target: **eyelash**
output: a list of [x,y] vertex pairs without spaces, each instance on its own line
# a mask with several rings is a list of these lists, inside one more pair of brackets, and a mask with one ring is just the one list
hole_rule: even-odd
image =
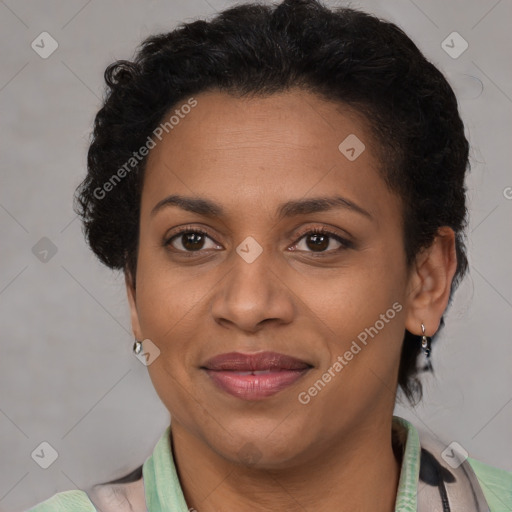
[[[354,247],[354,243],[327,229],[315,227],[316,228],[309,228],[300,232],[295,235],[296,239],[294,246],[298,244],[306,235],[318,234],[328,236],[334,239],[341,244],[340,248],[333,250],[316,252],[312,251],[306,251],[316,257],[331,255]],[[190,226],[184,226],[170,236],[164,240],[164,246],[169,247],[176,238],[186,233],[200,234],[209,238],[216,243],[218,243],[203,229]],[[179,249],[172,248],[172,250],[189,257],[199,253],[202,249],[195,251],[183,251]]]

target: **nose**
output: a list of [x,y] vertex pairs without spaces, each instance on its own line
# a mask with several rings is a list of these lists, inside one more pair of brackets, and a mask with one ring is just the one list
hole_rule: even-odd
[[258,332],[265,324],[272,323],[282,325],[290,323],[293,319],[296,309],[293,299],[293,294],[279,275],[276,266],[272,264],[272,255],[267,251],[263,251],[257,259],[249,263],[235,253],[232,256],[232,267],[219,284],[219,288],[212,298],[211,312],[216,322],[225,327],[235,327],[245,332]]

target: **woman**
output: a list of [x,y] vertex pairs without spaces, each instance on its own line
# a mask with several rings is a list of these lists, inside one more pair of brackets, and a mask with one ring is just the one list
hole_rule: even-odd
[[146,39],[133,62],[117,61],[104,73],[110,91],[98,115],[88,156],[88,174],[78,191],[77,204],[91,248],[107,266],[124,271],[137,355],[144,360],[156,390],[171,415],[171,422],[145,464],[122,479],[81,491],[62,492],[35,507],[32,511],[181,511],[368,510],[383,511],[511,510],[512,506],[512,474],[468,457],[461,446],[436,439],[393,413],[398,386],[413,404],[421,398],[418,358],[426,362],[450,299],[467,266],[463,240],[466,215],[464,182],[469,149],[453,92],[442,75],[397,26],[354,9],[329,10],[313,0],[287,0],[275,7],[247,4],[224,11],[212,20],[185,24],[172,32]]

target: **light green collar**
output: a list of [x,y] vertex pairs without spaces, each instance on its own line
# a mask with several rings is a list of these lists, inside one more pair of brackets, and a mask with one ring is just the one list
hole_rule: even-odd
[[[152,454],[143,465],[143,474],[145,493],[148,512],[174,511],[179,512],[188,512],[189,510],[182,491],[173,458],[170,440],[170,426],[168,426],[156,445]],[[397,431],[403,448],[403,456],[395,509],[395,512],[416,512],[417,508],[416,495],[419,475],[420,457],[421,452],[418,433],[414,426],[406,420],[397,416],[393,416],[393,429]]]
[[392,429],[398,432],[403,451],[400,476],[395,505],[395,512],[417,512],[417,492],[420,468],[421,450],[419,436],[418,432],[414,426],[406,420],[397,416],[393,416]]
[[153,453],[146,461],[143,465],[143,478],[147,508],[148,512],[174,511],[179,512],[188,512],[188,508],[183,494],[176,470],[172,453],[170,441],[170,426],[168,426],[155,447]]

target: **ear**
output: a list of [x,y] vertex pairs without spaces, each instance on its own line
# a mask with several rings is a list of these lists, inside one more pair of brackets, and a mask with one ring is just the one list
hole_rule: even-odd
[[125,283],[130,311],[132,330],[136,340],[140,341],[143,339],[142,332],[140,326],[137,308],[136,305],[136,292],[133,279],[131,274],[129,270],[125,269],[124,273],[125,277]]
[[425,327],[425,334],[430,337],[438,330],[441,318],[448,304],[452,282],[457,266],[455,243],[455,233],[451,228],[444,226],[439,229],[435,238],[430,247],[422,251],[417,257],[409,276],[407,299],[406,320],[405,327],[411,334],[422,335],[421,325],[423,323]]

